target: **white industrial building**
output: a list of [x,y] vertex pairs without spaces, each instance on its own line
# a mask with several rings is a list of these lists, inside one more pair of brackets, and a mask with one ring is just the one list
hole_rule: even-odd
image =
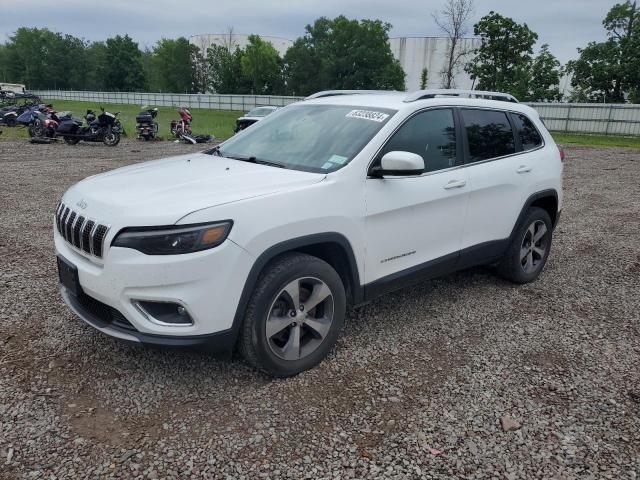
[[[443,82],[442,74],[448,63],[448,56],[450,39],[441,37],[396,37],[388,39],[393,54],[399,61],[406,74],[405,82],[407,90],[411,91],[420,89],[422,72],[425,67],[428,73],[427,88],[443,88]],[[465,38],[460,41],[459,49],[464,54],[454,76],[454,88],[471,89],[474,83],[464,70],[464,64],[471,58],[473,50],[480,45],[480,40],[475,38]]]
[[[422,72],[425,67],[428,72],[427,88],[443,88],[443,82],[442,73],[447,64],[450,39],[443,37],[394,37],[389,39],[389,43],[392,53],[399,61],[406,75],[405,84],[408,91],[420,90]],[[248,43],[248,35],[232,33],[224,34],[207,34],[191,36],[190,42],[205,51],[212,45],[218,45],[233,49],[237,47],[244,48]],[[474,83],[464,69],[464,64],[471,59],[473,50],[480,46],[480,38],[463,38],[459,47],[465,53],[454,77],[454,88],[469,89],[474,88]],[[259,36],[264,40],[272,44],[282,57],[293,44],[293,40],[280,37],[268,36]],[[571,92],[570,77],[564,74],[560,82],[560,91],[567,96]]]
[[[449,39],[438,37],[396,37],[388,39],[393,54],[400,62],[406,74],[406,89],[411,91],[420,89],[421,76],[423,69],[427,67],[428,75],[428,88],[439,88],[443,86],[441,73],[447,63],[447,56]],[[190,42],[205,51],[212,45],[218,45],[233,49],[237,47],[244,48],[248,43],[248,35],[232,33],[224,34],[207,34],[191,36]],[[264,40],[272,44],[282,57],[293,44],[293,40],[279,37],[267,36],[259,36]],[[472,88],[472,81],[461,66],[456,73],[454,80],[455,88]],[[462,39],[460,47],[466,52],[470,52],[479,45],[479,40],[472,38]],[[469,58],[469,53],[464,58]]]

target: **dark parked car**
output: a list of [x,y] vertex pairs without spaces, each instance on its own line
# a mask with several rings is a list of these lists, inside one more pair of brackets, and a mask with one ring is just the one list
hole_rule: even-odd
[[242,130],[243,130],[266,117],[280,108],[281,107],[269,106],[260,106],[253,109],[243,116],[236,120],[236,126],[233,132],[237,133]]

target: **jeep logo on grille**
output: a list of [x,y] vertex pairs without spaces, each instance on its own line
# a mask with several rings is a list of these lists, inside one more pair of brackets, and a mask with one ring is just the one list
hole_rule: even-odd
[[87,206],[87,203],[82,199],[76,203],[77,206],[84,210]]

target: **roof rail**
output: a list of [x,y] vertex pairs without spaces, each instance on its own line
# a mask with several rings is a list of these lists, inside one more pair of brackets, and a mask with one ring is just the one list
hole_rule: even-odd
[[440,97],[444,97],[453,96],[458,97],[479,98],[492,100],[503,101],[514,103],[519,103],[515,97],[506,93],[486,91],[449,89],[434,89],[432,90],[421,90],[410,93],[404,100],[404,102],[411,102],[424,99],[430,99]]
[[378,94],[399,93],[398,91],[382,90],[328,90],[318,92],[306,97],[305,100],[327,97],[332,96],[346,95],[367,94]]

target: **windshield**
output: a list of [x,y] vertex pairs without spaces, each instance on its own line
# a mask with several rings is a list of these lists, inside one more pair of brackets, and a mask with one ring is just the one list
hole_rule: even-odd
[[271,108],[262,107],[258,107],[253,109],[246,114],[246,116],[251,117],[262,117],[266,116],[275,111],[275,109]]
[[375,135],[396,111],[391,109],[330,105],[301,105],[292,105],[278,111],[224,143],[216,151],[222,156],[240,159],[252,159],[259,162],[272,163],[292,169],[324,173],[336,170],[347,164]]

